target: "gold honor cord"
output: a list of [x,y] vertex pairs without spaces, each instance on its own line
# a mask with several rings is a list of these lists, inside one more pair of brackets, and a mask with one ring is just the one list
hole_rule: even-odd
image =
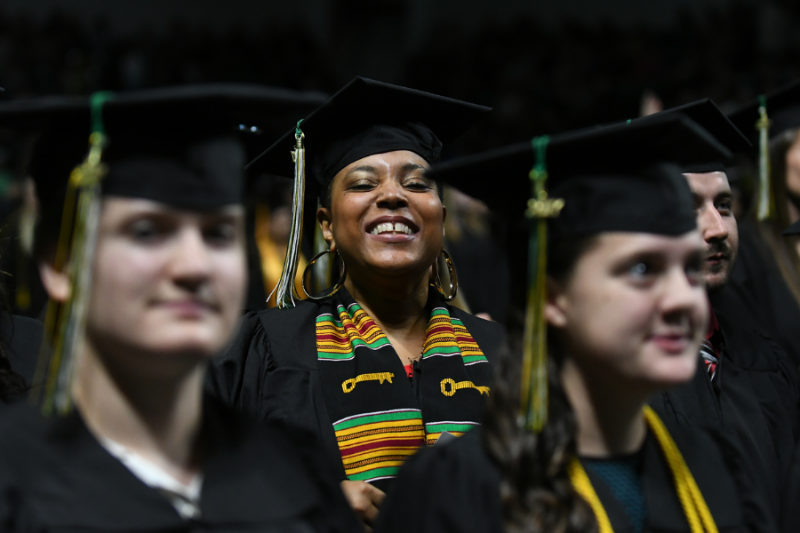
[[548,404],[547,348],[546,325],[544,318],[544,305],[546,297],[547,247],[547,219],[557,217],[564,206],[564,199],[548,199],[546,188],[547,173],[545,159],[549,136],[543,136],[531,140],[536,162],[529,175],[533,183],[533,196],[528,203],[527,217],[533,219],[529,243],[529,272],[527,302],[524,330],[520,413],[522,425],[527,429],[539,433],[547,422]]
[[774,217],[775,211],[775,205],[774,194],[771,179],[771,166],[769,154],[769,130],[771,123],[767,115],[766,103],[766,99],[763,95],[759,97],[759,118],[755,126],[759,134],[759,178],[757,212],[757,219],[760,221],[770,220]]
[[[718,533],[717,527],[699,488],[674,441],[658,416],[649,406],[645,406],[643,414],[663,453],[673,478],[675,488],[692,533]],[[613,529],[607,514],[594,489],[585,470],[577,458],[572,457],[568,466],[568,471],[572,484],[581,497],[585,499],[592,509],[599,526],[599,533],[613,533]]]
[[[276,292],[276,302],[278,309],[293,308],[301,298],[295,284],[295,280],[302,241],[304,200],[305,194],[305,160],[304,135],[300,127],[302,120],[297,123],[295,134],[295,149],[291,152],[294,165],[294,183],[291,227],[281,278],[272,293]],[[272,296],[271,292],[268,301]]]
[[[43,398],[37,398],[32,394],[32,400],[40,400],[43,414],[65,413],[71,409],[71,389],[77,355],[83,338],[87,308],[91,290],[92,268],[100,211],[100,184],[108,169],[102,162],[102,152],[106,142],[102,119],[102,106],[113,95],[102,91],[91,96],[92,131],[89,141],[89,152],[84,162],[73,170],[68,181],[60,232],[54,267],[56,271],[65,273],[69,282],[69,295],[65,302],[61,303],[49,299],[45,323],[46,337],[51,344],[43,343],[39,356],[34,383],[42,383],[46,367],[47,374]],[[51,345],[52,355],[47,357]]]

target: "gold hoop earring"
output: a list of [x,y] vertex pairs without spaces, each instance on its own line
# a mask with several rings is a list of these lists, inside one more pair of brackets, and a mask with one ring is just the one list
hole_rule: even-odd
[[455,299],[458,289],[458,280],[456,270],[453,261],[447,252],[442,248],[441,253],[444,257],[445,262],[447,266],[450,279],[450,294],[448,295],[444,290],[439,273],[438,258],[434,263],[434,281],[431,285],[440,293],[445,301],[449,302]]
[[329,294],[320,297],[312,296],[308,291],[306,287],[306,277],[308,270],[319,258],[328,253],[332,253],[330,249],[321,252],[314,256],[308,263],[303,272],[301,280],[301,286],[307,299],[316,302],[324,300],[331,297],[337,293],[342,287],[347,275],[346,265],[340,255],[336,254],[340,259],[342,266],[342,271],[341,276],[337,283],[334,286]]

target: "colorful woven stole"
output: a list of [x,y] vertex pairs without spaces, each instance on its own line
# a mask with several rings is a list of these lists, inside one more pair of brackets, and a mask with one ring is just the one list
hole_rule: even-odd
[[491,371],[485,355],[459,319],[452,316],[447,305],[432,291],[429,302],[432,308],[421,360],[413,384],[407,377],[401,361],[384,333],[346,291],[341,292],[323,304],[316,325],[318,359],[327,409],[333,425],[346,474],[350,480],[374,481],[394,477],[405,459],[427,444],[432,446],[444,430],[458,436],[479,424],[484,403],[490,393]]

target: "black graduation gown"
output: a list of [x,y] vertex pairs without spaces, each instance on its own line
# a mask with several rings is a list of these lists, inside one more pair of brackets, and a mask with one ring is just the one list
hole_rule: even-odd
[[183,520],[164,496],[144,484],[119,461],[105,450],[89,431],[76,411],[62,418],[44,420],[26,404],[11,407],[0,421],[0,531],[19,532],[169,531],[358,532],[360,527],[332,475],[319,461],[316,450],[308,436],[285,428],[257,423],[219,404],[218,400],[208,400],[204,408],[204,441],[203,482],[200,506],[202,517],[197,520]]
[[798,436],[798,403],[800,399],[797,374],[783,351],[767,336],[732,322],[724,314],[716,313],[724,342],[723,353],[717,375],[713,383],[709,380],[702,360],[698,364],[697,373],[691,382],[657,395],[650,403],[663,419],[676,422],[685,426],[696,426],[717,430],[736,443],[754,467],[756,485],[765,495],[776,521],[780,515],[780,496]]
[[[225,354],[214,361],[207,374],[207,389],[226,404],[249,413],[262,420],[280,420],[313,433],[324,448],[327,463],[337,471],[340,480],[346,479],[342,458],[325,401],[317,357],[315,327],[320,305],[304,300],[294,308],[281,310],[276,308],[254,313],[247,313],[242,319],[233,343]],[[450,307],[451,316],[460,319],[478,344],[491,364],[505,340],[502,326],[473,316],[454,307]],[[385,491],[393,479],[384,479],[373,482],[376,487]]]
[[800,306],[789,289],[769,248],[763,240],[756,222],[750,220],[739,223],[739,252],[731,278],[727,286],[720,292],[711,296],[711,301],[715,310],[719,310],[740,324],[751,324],[770,335],[787,353],[796,370],[800,365]]
[[23,376],[27,384],[31,385],[33,380],[44,330],[44,323],[31,318],[14,315],[2,314],[0,318],[0,342],[13,370]]
[[[503,533],[500,487],[501,471],[482,447],[480,429],[476,429],[461,438],[424,451],[407,461],[383,504],[376,528],[376,533],[433,532],[439,533],[470,531],[490,533]],[[749,470],[733,447],[722,445],[715,438],[701,430],[682,428],[669,428],[701,491],[720,532],[775,532],[775,526],[757,490],[752,486]],[[674,487],[670,471],[654,438],[647,437],[642,460],[642,482],[647,513],[644,532],[681,532],[690,530]],[[633,531],[621,505],[604,485],[587,469],[594,488],[608,515],[615,533]]]

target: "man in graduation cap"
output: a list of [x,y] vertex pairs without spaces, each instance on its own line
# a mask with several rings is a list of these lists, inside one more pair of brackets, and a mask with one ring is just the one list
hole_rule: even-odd
[[[282,278],[275,290],[279,308],[246,315],[234,343],[208,376],[211,389],[228,403],[264,418],[284,419],[313,431],[326,450],[325,460],[338,472],[345,493],[366,524],[373,522],[385,492],[403,461],[422,447],[462,433],[478,424],[491,384],[491,363],[504,338],[501,326],[473,316],[449,303],[455,297],[458,284],[455,268],[443,248],[445,209],[434,183],[423,175],[426,168],[440,160],[442,149],[484,115],[488,108],[420,91],[357,77],[291,130],[247,167],[295,178],[293,225]],[[304,302],[293,286],[305,213],[307,230],[317,224],[326,243],[322,254],[334,266],[333,285],[318,295],[305,284]]]
[[246,285],[243,191],[246,151],[237,126],[262,120],[304,101],[302,94],[248,86],[190,86],[116,95],[97,94],[92,97],[11,102],[0,107],[2,124],[40,133],[31,169],[43,208],[37,239],[43,283],[51,298],[46,321],[53,356],[41,358],[47,381],[35,390],[44,417],[27,404],[11,407],[0,420],[0,530],[51,531],[355,531],[359,527],[335,480],[318,462],[319,453],[312,439],[293,430],[250,420],[202,393],[207,362],[223,350],[233,334],[240,314]]
[[[688,162],[682,152],[688,148],[688,140],[677,138],[672,143],[676,160],[680,164],[692,191],[698,227],[705,242],[704,280],[712,303],[710,324],[700,351],[702,362],[693,381],[683,386],[663,393],[652,402],[658,411],[683,423],[717,429],[736,442],[756,466],[759,484],[766,495],[777,521],[780,513],[780,496],[791,454],[798,435],[798,405],[800,401],[797,374],[784,350],[762,332],[757,322],[739,322],[742,311],[741,302],[716,298],[729,284],[737,257],[739,228],[732,212],[732,196],[727,177],[725,161],[710,159]],[[734,154],[746,151],[750,146],[749,141],[711,100],[701,100],[634,121],[645,122],[653,117],[684,114],[702,126]]]

